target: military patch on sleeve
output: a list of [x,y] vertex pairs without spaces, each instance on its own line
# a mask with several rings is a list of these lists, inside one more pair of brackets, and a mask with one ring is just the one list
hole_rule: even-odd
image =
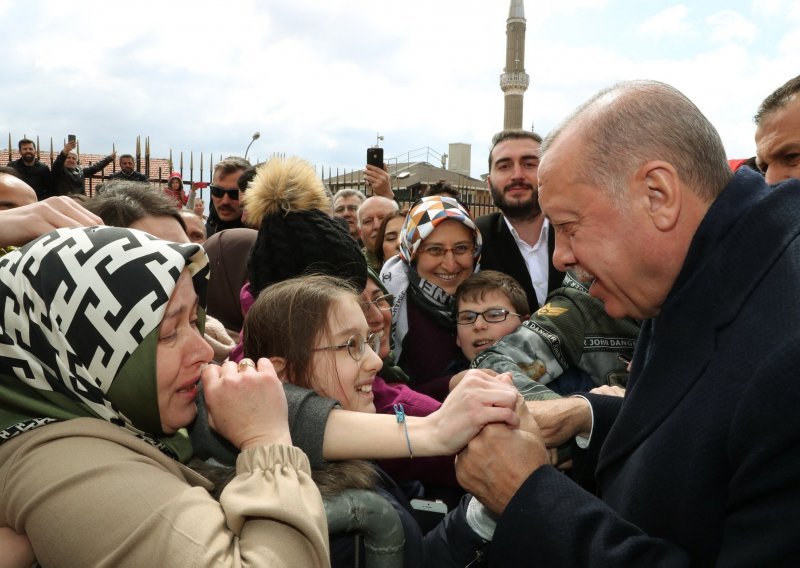
[[554,307],[551,303],[547,303],[540,308],[536,313],[537,316],[541,316],[556,317],[560,316],[568,312],[569,310],[568,308],[558,307]]

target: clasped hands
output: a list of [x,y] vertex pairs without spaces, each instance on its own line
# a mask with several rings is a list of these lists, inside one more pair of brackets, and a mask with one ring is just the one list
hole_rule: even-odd
[[513,496],[529,476],[541,466],[557,462],[557,447],[576,435],[588,433],[591,427],[591,415],[588,402],[582,398],[566,398],[544,401],[526,402],[518,395],[515,409],[521,423],[517,429],[504,424],[488,424],[458,455],[456,461],[456,472],[459,483],[496,514],[501,514]]

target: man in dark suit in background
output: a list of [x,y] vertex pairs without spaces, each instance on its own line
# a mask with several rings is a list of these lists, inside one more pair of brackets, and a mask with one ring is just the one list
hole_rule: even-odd
[[[796,412],[800,398],[800,289],[800,180],[792,179],[772,187],[748,167],[731,174],[718,133],[693,103],[672,87],[652,81],[623,83],[601,92],[584,104],[544,140],[539,189],[540,206],[556,230],[555,265],[594,278],[589,293],[603,301],[610,316],[644,320],[624,398],[594,394],[529,404],[537,422],[526,416],[527,430],[489,424],[457,458],[459,483],[499,517],[489,552],[489,565],[508,567],[535,564],[545,566],[795,566],[800,564],[800,525],[795,521],[800,505],[800,413]],[[556,446],[574,437],[572,460],[594,474],[601,498],[590,495],[549,464],[546,446]]]
[[504,130],[494,136],[489,156],[489,172],[487,183],[495,204],[502,212],[479,217],[476,222],[483,238],[483,244],[480,263],[481,269],[501,271],[515,278],[525,290],[531,312],[543,304],[548,292],[560,286],[565,274],[552,266],[552,253],[555,240],[548,222],[542,214],[538,204],[538,172],[541,137],[536,133],[523,130]]

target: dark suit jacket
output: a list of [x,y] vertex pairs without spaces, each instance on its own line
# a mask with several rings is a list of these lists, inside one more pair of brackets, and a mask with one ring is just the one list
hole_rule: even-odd
[[[476,222],[482,236],[483,242],[480,264],[482,270],[496,270],[512,276],[519,282],[525,291],[531,311],[535,311],[540,306],[525,262],[515,240],[503,218],[500,212],[479,217]],[[549,258],[548,293],[562,285],[564,273],[556,269],[552,264],[552,258],[555,242],[555,235],[551,226],[548,236],[548,254]]]
[[700,565],[748,566],[799,565],[800,559],[800,378],[800,181],[794,179],[772,190],[754,172],[742,168],[712,206],[695,235],[682,270],[656,319],[645,322],[634,359],[625,401],[590,394],[595,420],[591,444],[584,457],[596,464],[596,478],[603,501],[583,491],[549,465],[535,471],[510,502],[499,522],[490,553],[491,566],[667,566]]

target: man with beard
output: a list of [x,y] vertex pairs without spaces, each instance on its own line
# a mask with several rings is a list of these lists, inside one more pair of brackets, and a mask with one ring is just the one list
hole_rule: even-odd
[[113,174],[109,175],[107,179],[113,180],[114,179],[119,179],[138,182],[148,182],[148,181],[145,175],[134,170],[135,164],[133,156],[130,154],[124,154],[119,157],[119,164],[120,170]]
[[231,228],[242,228],[246,227],[242,219],[243,207],[240,200],[240,189],[238,182],[241,175],[252,167],[247,160],[237,157],[229,157],[215,164],[212,184],[210,185],[211,203],[208,221],[206,222],[207,237],[211,237],[216,232]]
[[50,169],[46,165],[41,163],[36,156],[36,147],[33,141],[28,139],[21,139],[18,144],[18,149],[22,157],[8,164],[17,171],[22,180],[34,189],[38,200],[43,200],[51,194],[51,189],[52,179]]
[[496,270],[510,275],[522,285],[532,311],[543,304],[548,293],[560,286],[565,274],[553,267],[552,258],[555,239],[552,229],[542,214],[538,204],[538,172],[541,137],[533,132],[521,130],[504,130],[493,136],[489,158],[489,173],[487,183],[495,204],[501,212],[482,216],[475,221],[483,238],[483,245],[480,264],[482,270]]

